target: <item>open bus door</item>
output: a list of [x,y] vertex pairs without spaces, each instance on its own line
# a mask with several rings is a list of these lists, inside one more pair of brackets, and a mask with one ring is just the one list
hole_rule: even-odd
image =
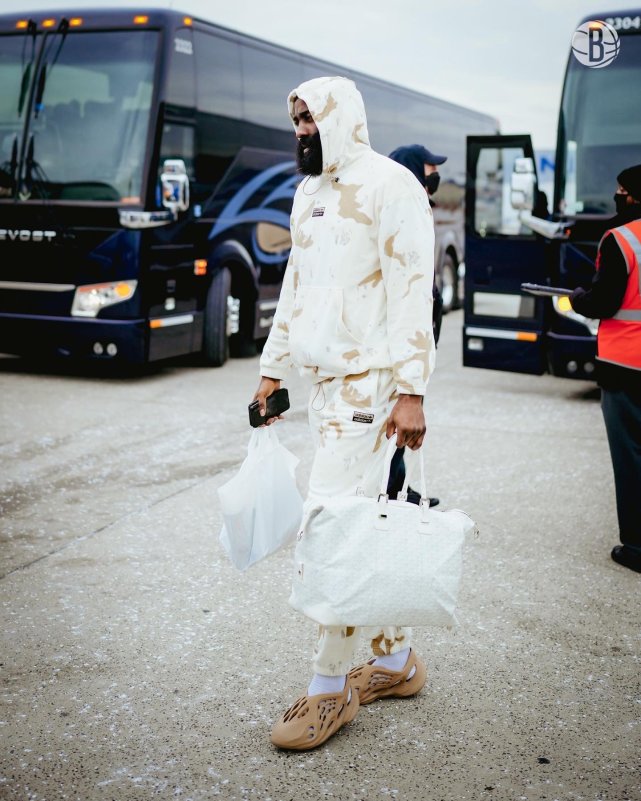
[[541,375],[546,371],[545,303],[542,298],[522,293],[520,287],[523,282],[548,284],[545,255],[545,240],[521,224],[518,210],[514,208],[513,173],[521,171],[530,173],[530,185],[534,181],[531,199],[537,199],[538,192],[531,139],[526,135],[507,135],[503,136],[472,136],[467,138],[467,157],[464,334],[463,341],[463,365]]

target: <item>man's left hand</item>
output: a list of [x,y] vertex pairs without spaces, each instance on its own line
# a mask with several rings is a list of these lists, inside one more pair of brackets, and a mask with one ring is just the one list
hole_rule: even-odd
[[398,448],[406,446],[413,450],[421,448],[426,430],[425,418],[422,404],[423,396],[419,395],[409,395],[401,394],[393,409],[388,420],[386,434],[388,440],[396,431]]

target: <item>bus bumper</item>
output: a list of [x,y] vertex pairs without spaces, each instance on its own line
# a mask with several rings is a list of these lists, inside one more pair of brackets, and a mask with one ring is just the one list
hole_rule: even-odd
[[561,335],[548,331],[548,346],[547,350],[549,365],[549,372],[556,376],[595,381],[596,338]]
[[0,352],[11,354],[86,360],[108,360],[139,364],[148,360],[148,326],[146,320],[112,320],[8,314],[0,313]]

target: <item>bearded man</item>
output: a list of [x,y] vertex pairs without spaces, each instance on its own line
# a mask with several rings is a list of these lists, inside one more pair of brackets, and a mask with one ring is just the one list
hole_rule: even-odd
[[[324,498],[357,493],[376,495],[383,468],[387,439],[396,433],[398,447],[420,448],[426,429],[422,400],[436,356],[432,330],[432,291],[434,267],[434,236],[432,212],[425,192],[410,172],[370,147],[363,99],[352,81],[335,76],[306,81],[289,94],[288,107],[297,141],[298,168],[305,176],[296,191],[291,218],[292,248],[273,325],[260,362],[261,378],[255,397],[264,416],[266,402],[293,366],[310,379],[309,421],[316,450],[311,473],[307,506]],[[425,684],[427,670],[410,645],[411,629],[398,626],[381,626],[367,632],[374,656],[368,663],[352,668],[359,632],[347,619],[342,626],[321,626],[313,660],[314,674],[304,695],[287,710],[272,729],[272,742],[283,749],[305,750],[319,746],[355,716],[359,706],[384,697],[415,695]]]

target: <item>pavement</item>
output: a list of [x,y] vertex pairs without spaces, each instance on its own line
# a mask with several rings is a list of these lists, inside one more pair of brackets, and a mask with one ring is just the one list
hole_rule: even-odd
[[[302,754],[277,751],[269,742],[269,726],[307,685],[315,630],[287,605],[293,551],[288,548],[241,574],[230,564],[217,540],[221,522],[215,489],[236,473],[249,440],[245,410],[257,383],[258,359],[235,360],[216,371],[177,361],[138,377],[35,365],[0,357],[0,456],[2,463],[0,550],[0,698],[0,800],[126,801],[144,799],[300,801],[370,799],[426,801],[637,801],[641,796],[641,723],[639,575],[612,563],[608,552],[618,540],[610,459],[596,389],[585,382],[461,368],[461,311],[445,317],[437,368],[427,396],[429,494],[440,496],[443,507],[463,508],[476,520],[481,534],[467,543],[458,628],[414,631],[414,645],[428,665],[428,684],[416,698],[381,702],[362,708],[355,720],[317,751]],[[283,443],[301,458],[298,481],[304,488],[311,459],[303,383],[295,377],[289,384],[294,407],[277,429]]]

